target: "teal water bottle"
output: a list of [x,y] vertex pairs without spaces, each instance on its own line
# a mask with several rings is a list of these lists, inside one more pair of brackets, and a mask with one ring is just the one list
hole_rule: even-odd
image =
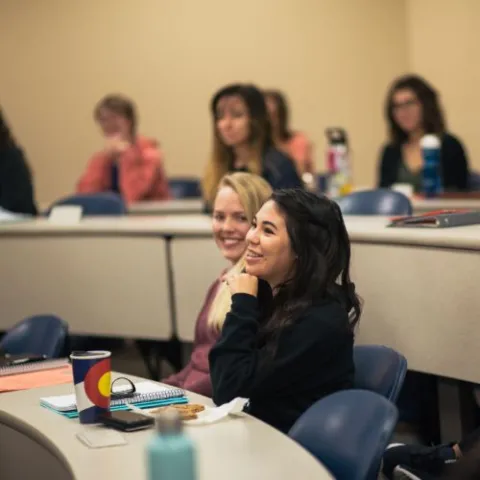
[[158,416],[156,423],[156,432],[150,441],[147,446],[147,462],[148,480],[194,480],[197,478],[196,474],[195,447],[192,441],[183,431],[182,421],[180,415],[174,409],[170,410],[168,408],[165,412]]
[[437,135],[428,134],[422,137],[421,142],[422,155],[424,160],[423,171],[423,185],[425,196],[428,198],[438,196],[442,191],[441,160],[441,142]]

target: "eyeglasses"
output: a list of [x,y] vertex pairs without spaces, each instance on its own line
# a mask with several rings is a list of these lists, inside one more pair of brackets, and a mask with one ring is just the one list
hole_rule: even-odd
[[400,103],[394,103],[392,106],[393,111],[395,111],[406,110],[418,105],[419,104],[418,100],[414,99],[413,99]]

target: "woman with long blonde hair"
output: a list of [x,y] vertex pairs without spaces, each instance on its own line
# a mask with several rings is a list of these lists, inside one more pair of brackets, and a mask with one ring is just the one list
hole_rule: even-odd
[[203,194],[207,204],[211,208],[220,179],[229,172],[244,171],[262,176],[274,189],[302,187],[303,185],[293,162],[287,155],[275,148],[273,143],[269,118],[263,93],[253,85],[234,84],[224,87],[215,94],[212,100],[211,109],[214,133],[212,155],[207,167],[202,184]]
[[194,345],[190,361],[181,371],[163,380],[164,383],[208,396],[212,395],[208,358],[211,347],[215,344],[223,324],[225,317],[231,306],[231,293],[222,279],[241,272],[245,265],[244,256],[246,245],[245,239],[256,213],[271,195],[272,190],[268,183],[259,176],[243,172],[238,172],[226,175],[220,180],[213,203],[212,231],[216,244],[224,258],[230,262],[232,266],[228,271],[222,273],[216,281],[209,288],[202,308],[196,321]]

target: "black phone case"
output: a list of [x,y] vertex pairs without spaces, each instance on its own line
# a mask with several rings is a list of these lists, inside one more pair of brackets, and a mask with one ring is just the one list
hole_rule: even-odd
[[133,412],[128,413],[133,413],[138,416],[138,419],[126,421],[122,419],[115,416],[115,413],[121,413],[119,412],[112,412],[106,415],[101,418],[101,423],[109,427],[125,432],[130,432],[144,429],[148,428],[154,424],[154,419],[150,417],[140,415]]

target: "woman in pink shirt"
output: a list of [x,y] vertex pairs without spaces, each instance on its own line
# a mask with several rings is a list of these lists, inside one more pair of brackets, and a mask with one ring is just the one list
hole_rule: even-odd
[[262,177],[244,172],[237,172],[224,176],[220,182],[213,206],[212,228],[215,241],[221,253],[232,265],[230,269],[222,273],[208,289],[204,304],[198,316],[195,329],[194,345],[190,361],[181,371],[163,380],[164,383],[208,396],[212,395],[208,356],[211,348],[215,344],[227,313],[230,309],[231,303],[231,295],[227,286],[222,280],[227,276],[238,273],[244,268],[244,253],[246,249],[246,243],[245,239],[255,215],[260,208],[268,199],[272,192],[270,185]]
[[85,172],[80,179],[77,186],[77,193],[96,193],[110,191],[120,194],[127,203],[149,200],[163,200],[169,198],[169,188],[164,166],[163,155],[156,141],[137,134],[137,121],[134,103],[128,99],[119,95],[109,95],[102,99],[95,108],[94,116],[102,131],[105,141],[104,149],[92,155]]
[[272,129],[272,135],[276,148],[284,152],[295,162],[299,174],[303,179],[305,174],[315,174],[315,168],[313,158],[313,151],[311,143],[305,134],[297,131],[292,131],[289,126],[289,112],[287,103],[285,97],[280,91],[274,90],[267,90],[264,93],[270,121]]

